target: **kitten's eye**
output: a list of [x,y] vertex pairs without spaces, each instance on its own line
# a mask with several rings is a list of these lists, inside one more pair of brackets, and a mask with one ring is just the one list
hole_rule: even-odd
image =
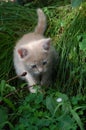
[[47,61],[43,61],[43,63],[41,64],[46,65],[47,63]]
[[33,69],[37,67],[35,64],[31,66]]

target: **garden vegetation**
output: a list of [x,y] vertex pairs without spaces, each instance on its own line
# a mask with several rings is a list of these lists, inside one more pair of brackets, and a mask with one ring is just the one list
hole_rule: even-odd
[[[23,6],[17,2],[6,2],[0,1],[0,130],[59,130],[84,130],[86,127],[86,115],[85,117],[86,109],[86,2],[82,2],[82,0],[71,0],[71,3],[66,0],[57,1],[57,0],[52,1],[52,0],[45,1],[39,0],[34,0],[27,3],[27,0]],[[51,87],[47,88],[44,85],[43,91],[37,92],[36,94],[32,94],[27,91],[27,84],[19,80],[16,76],[13,64],[13,49],[16,42],[22,35],[29,32],[33,30],[37,22],[36,8],[41,7],[45,13],[47,17],[48,24],[47,25],[47,29],[45,35],[52,38],[52,43],[55,47],[57,51],[59,56],[59,60],[57,70],[57,75],[56,80]],[[36,86],[38,90],[38,86]]]

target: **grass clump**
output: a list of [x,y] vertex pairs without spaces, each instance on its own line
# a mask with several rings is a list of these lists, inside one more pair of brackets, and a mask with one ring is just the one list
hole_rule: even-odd
[[1,52],[0,61],[0,79],[4,79],[6,80],[10,77],[14,76],[14,72],[15,73],[13,69],[13,49],[17,40],[25,33],[27,33],[27,32],[32,30],[33,26],[34,25],[36,20],[35,17],[36,19],[35,11],[31,9],[25,8],[16,4],[10,3],[2,3],[0,6],[0,54]]
[[64,29],[64,31],[59,41],[58,42],[58,51],[60,56],[59,69],[58,74],[58,78],[60,82],[60,88],[61,86],[64,92],[65,90],[69,93],[86,93],[86,60],[86,21],[86,3],[85,3],[78,9],[73,11],[71,19],[69,20],[67,25]]

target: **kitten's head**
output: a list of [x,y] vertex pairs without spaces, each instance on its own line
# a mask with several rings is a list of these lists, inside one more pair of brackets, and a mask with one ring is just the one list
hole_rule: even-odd
[[17,51],[20,59],[25,66],[27,70],[28,71],[32,73],[32,74],[39,75],[45,73],[47,71],[47,67],[49,63],[49,57],[50,47],[50,43],[51,39],[49,38],[45,38],[43,39],[31,42],[26,45],[22,45],[20,48],[19,47]]

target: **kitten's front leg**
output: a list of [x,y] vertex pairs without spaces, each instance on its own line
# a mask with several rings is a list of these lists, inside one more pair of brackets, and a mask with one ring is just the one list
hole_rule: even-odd
[[32,87],[37,84],[35,80],[32,76],[32,75],[28,73],[26,76],[26,80],[27,80],[29,86],[28,87],[30,92],[32,93],[36,93],[36,89]]

